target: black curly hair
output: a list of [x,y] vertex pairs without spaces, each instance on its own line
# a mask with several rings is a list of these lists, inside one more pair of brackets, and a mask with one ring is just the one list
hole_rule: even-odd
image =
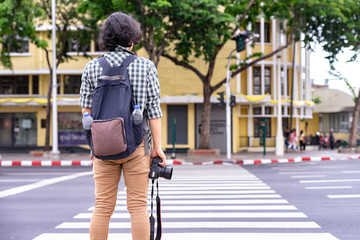
[[140,24],[134,19],[130,16],[121,12],[114,12],[105,20],[104,24],[100,30],[98,41],[99,46],[101,50],[106,51],[114,51],[117,46],[129,47],[133,44],[135,45],[139,43],[142,37],[141,29],[140,28]]

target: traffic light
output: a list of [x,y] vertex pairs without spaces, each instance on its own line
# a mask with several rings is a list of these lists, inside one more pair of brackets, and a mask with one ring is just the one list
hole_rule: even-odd
[[231,38],[232,41],[233,39],[236,43],[236,50],[237,52],[241,52],[241,51],[245,50],[246,44],[246,39],[250,38],[254,35],[251,31],[245,30],[243,31],[242,31],[238,34]]
[[221,108],[225,108],[226,106],[224,100],[224,92],[218,92],[217,94],[220,96],[217,98],[219,101],[219,103],[217,105]]
[[245,50],[245,39],[240,34],[235,36],[231,39],[234,40],[235,40],[236,44],[236,50],[237,52],[241,52],[241,51]]
[[231,99],[230,104],[231,107],[235,107],[236,105],[236,97],[233,95],[231,95]]

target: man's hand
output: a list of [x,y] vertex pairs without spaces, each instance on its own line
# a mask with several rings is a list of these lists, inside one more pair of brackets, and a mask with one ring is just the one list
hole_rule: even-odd
[[160,166],[164,167],[166,164],[166,157],[162,149],[161,144],[161,119],[159,118],[155,118],[149,120],[150,127],[153,138],[153,149],[150,156],[152,162],[153,158],[158,157],[162,159],[162,163],[159,163]]
[[151,161],[156,157],[158,157],[162,159],[162,162],[158,164],[161,165],[159,166],[165,167],[166,163],[166,157],[162,149],[160,148],[154,148],[152,151],[150,156],[151,160]]
[[85,112],[89,112],[90,116],[91,114],[92,108],[82,108],[82,116]]

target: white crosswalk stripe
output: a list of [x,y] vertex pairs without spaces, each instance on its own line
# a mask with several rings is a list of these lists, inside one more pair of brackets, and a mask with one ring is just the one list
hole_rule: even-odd
[[[254,199],[259,198],[272,198],[270,199],[277,198],[281,198],[281,196],[277,194],[265,195],[258,194],[258,195],[212,195],[199,195],[181,196],[177,196],[171,195],[173,196],[166,195],[161,197],[162,200],[166,199],[170,201],[176,199],[205,199],[203,198],[210,199],[237,199],[250,198]],[[118,199],[119,201],[122,200],[126,199],[126,196],[122,195],[124,196],[119,196]]]
[[[299,212],[219,212],[195,212],[191,213],[185,212],[173,212],[169,213],[163,211],[161,215],[164,220],[165,218],[172,219],[177,219],[198,218],[196,219],[205,218],[304,218],[308,217],[303,213]],[[127,213],[114,213],[111,219],[127,219],[131,216]],[[83,215],[81,216],[77,215],[77,218],[91,218],[91,215]]]
[[[244,169],[237,166],[175,166],[172,180],[159,179],[159,187],[161,202],[163,229],[162,240],[176,240],[180,239],[195,240],[201,239],[214,240],[226,239],[269,240],[338,240],[334,236],[323,231],[317,223],[310,221],[306,215],[290,204],[266,184]],[[53,232],[42,234],[32,240],[89,240],[89,233],[84,233],[84,229],[89,229],[91,216],[94,207],[90,207],[87,212],[79,213],[70,221],[60,223]],[[126,208],[126,189],[119,191],[117,203],[114,214],[111,218],[109,240],[122,239],[131,239],[131,228],[129,215]],[[150,200],[148,200],[148,208],[150,213]]]
[[[287,228],[320,228],[320,226],[313,222],[224,222],[215,221],[211,222],[184,222],[180,225],[176,222],[168,222],[164,223],[164,227],[169,228],[203,228],[201,229],[208,228],[284,228],[285,224]],[[67,229],[76,228],[84,228],[88,229],[90,226],[90,222],[64,222],[55,228],[69,228]],[[108,226],[111,228],[130,228],[130,222],[113,222]]]
[[[296,210],[296,207],[291,205],[237,205],[218,205],[204,206],[200,205],[192,206],[170,206],[166,205],[166,206],[162,205],[161,208],[163,210],[183,210],[181,211],[188,210],[209,210],[207,211],[216,210],[269,210]],[[89,218],[91,217],[91,213],[85,213],[75,216],[75,218]],[[125,211],[127,210],[126,206],[116,206],[114,211]],[[95,207],[92,207],[87,210],[93,211]],[[148,206],[148,210],[150,211],[150,206]],[[87,217],[80,217],[82,216],[89,216]]]
[[[209,233],[187,232],[183,232],[179,233],[164,233],[162,239],[167,240],[197,240],[201,239],[212,240],[221,240],[225,239],[238,240],[265,240],[306,240],[339,240],[332,235],[328,233],[229,233],[225,232],[219,233]],[[35,240],[89,240],[89,234],[83,233],[46,233],[41,235],[34,239]],[[132,240],[131,234],[124,234],[110,233],[108,239],[109,240]]]

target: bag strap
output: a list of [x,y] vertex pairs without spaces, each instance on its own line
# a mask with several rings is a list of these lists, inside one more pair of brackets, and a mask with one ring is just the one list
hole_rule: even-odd
[[156,240],[161,240],[162,234],[162,230],[161,213],[161,201],[159,196],[159,192],[158,181],[156,182],[157,186],[157,195],[156,199],[157,207],[157,229]]
[[144,141],[144,145],[145,155],[149,155],[149,149],[150,151],[149,142],[149,136],[148,129],[149,127],[148,120],[145,116],[143,119],[143,127]]
[[[130,55],[128,56],[122,61],[120,66],[123,67],[127,67],[131,62],[137,58],[137,56],[135,55]],[[104,56],[102,56],[97,59],[100,65],[103,69],[104,70],[108,68],[111,68],[110,64],[108,62]]]
[[153,215],[153,202],[154,186],[154,178],[152,181],[151,199],[151,216],[149,217],[150,223],[150,240],[154,240],[154,233],[155,223],[155,219]]
[[[159,196],[158,181],[159,180],[156,180],[157,194],[156,200],[157,206],[157,231],[155,240],[161,240],[162,233],[161,214],[161,201]],[[155,219],[153,215],[153,203],[154,185],[154,180],[152,180],[151,202],[151,216],[149,217],[150,223],[150,240],[154,240],[154,239]]]
[[127,56],[123,61],[122,60],[121,67],[127,67],[131,62],[137,58],[137,56],[135,55],[131,55]]
[[103,71],[106,69],[111,67],[110,65],[104,56],[100,57],[97,59],[100,65],[103,69]]

